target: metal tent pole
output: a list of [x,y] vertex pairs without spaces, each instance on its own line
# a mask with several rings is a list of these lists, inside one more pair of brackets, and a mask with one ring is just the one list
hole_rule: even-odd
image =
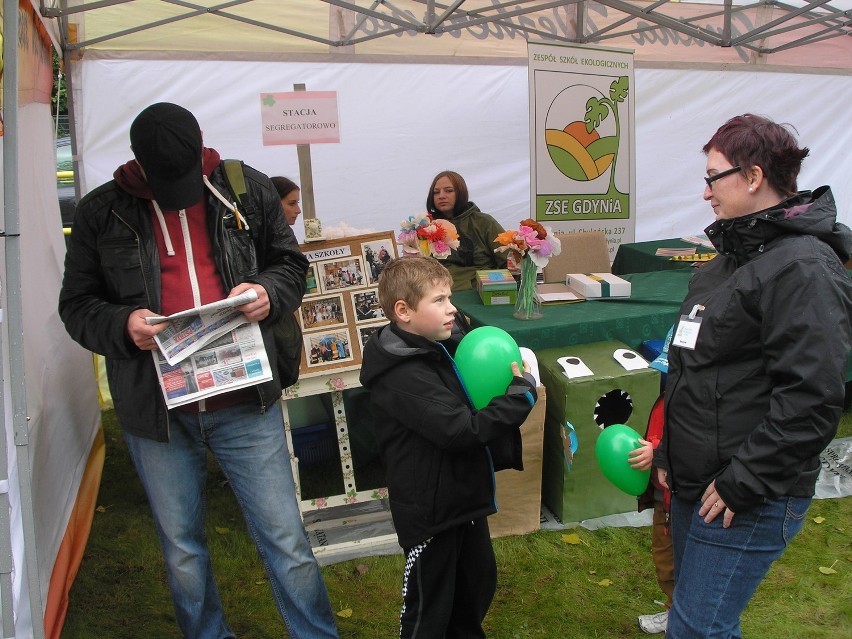
[[[18,169],[18,57],[19,9],[17,0],[3,0],[3,60],[3,109],[4,131],[3,175],[4,187],[4,226],[2,233],[5,248],[6,310],[4,317],[7,328],[10,394],[21,505],[26,573],[23,577],[27,586],[34,639],[44,639],[43,600],[39,579],[38,562],[35,542],[28,432],[23,347],[23,337],[20,224]],[[14,615],[7,617],[4,602],[3,619],[4,637],[14,637]],[[0,533],[8,537],[10,532],[7,525]],[[11,632],[7,628],[9,622],[12,626]],[[10,539],[5,542],[11,548]],[[7,556],[5,548],[1,555]],[[8,492],[3,497],[8,500]]]

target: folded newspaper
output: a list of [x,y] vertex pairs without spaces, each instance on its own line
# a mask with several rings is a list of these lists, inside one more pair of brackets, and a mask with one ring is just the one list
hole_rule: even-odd
[[160,348],[152,353],[167,406],[171,408],[226,392],[272,379],[271,369],[258,322],[247,322],[244,315],[234,308],[257,299],[256,291],[249,289],[242,294],[165,317],[155,316],[146,318],[147,324],[170,323],[154,338]]

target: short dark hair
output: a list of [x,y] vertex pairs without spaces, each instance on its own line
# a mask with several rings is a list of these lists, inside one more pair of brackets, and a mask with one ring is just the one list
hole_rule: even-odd
[[719,128],[702,149],[705,154],[714,149],[724,155],[733,166],[740,166],[745,173],[751,166],[759,166],[772,188],[782,194],[791,195],[797,192],[797,179],[802,162],[809,153],[808,147],[799,148],[794,136],[788,129],[789,125],[778,124],[767,118],[747,113],[732,118]]
[[379,276],[378,289],[378,298],[385,315],[390,321],[396,323],[394,308],[397,301],[404,300],[412,309],[416,309],[419,303],[424,297],[429,286],[442,283],[452,286],[452,276],[443,264],[434,258],[418,255],[413,255],[393,259],[388,262]]
[[287,195],[294,190],[299,190],[300,188],[296,183],[287,177],[279,176],[270,177],[272,183],[279,195],[279,199],[283,199]]
[[427,212],[438,218],[444,217],[436,208],[434,201],[434,189],[438,180],[443,177],[447,177],[452,184],[456,195],[456,200],[453,212],[454,216],[459,214],[466,209],[469,201],[468,189],[464,179],[459,173],[450,170],[446,170],[437,174],[432,181],[428,193],[426,206]]

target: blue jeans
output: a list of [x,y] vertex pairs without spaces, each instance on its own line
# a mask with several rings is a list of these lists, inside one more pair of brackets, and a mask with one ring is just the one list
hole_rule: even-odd
[[291,637],[302,638],[337,637],[330,602],[301,520],[284,432],[280,405],[276,404],[262,415],[256,406],[242,404],[211,412],[193,413],[170,410],[170,442],[162,443],[125,434],[125,440],[152,509],[163,551],[177,622],[185,637],[196,639],[221,639],[235,637],[226,622],[213,574],[205,530],[205,480],[208,449],[213,453],[232,488],[270,580],[275,603]]
[[772,500],[767,499],[751,509],[735,514],[730,528],[723,529],[721,514],[708,525],[698,514],[701,504],[688,501],[673,496],[671,504],[672,535],[675,563],[675,581],[674,604],[669,613],[666,637],[670,639],[741,638],[740,616],[772,564],[783,552],[790,541],[802,528],[806,512],[811,502],[810,497],[784,497]]

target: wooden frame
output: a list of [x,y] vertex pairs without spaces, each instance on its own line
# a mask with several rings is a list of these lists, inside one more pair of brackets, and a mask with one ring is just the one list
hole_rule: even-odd
[[309,243],[299,246],[310,262],[310,269],[307,276],[308,290],[296,315],[303,333],[303,349],[300,370],[300,378],[360,368],[365,335],[371,330],[387,322],[377,300],[377,287],[378,277],[385,263],[396,256],[395,236],[392,231],[382,232]]

